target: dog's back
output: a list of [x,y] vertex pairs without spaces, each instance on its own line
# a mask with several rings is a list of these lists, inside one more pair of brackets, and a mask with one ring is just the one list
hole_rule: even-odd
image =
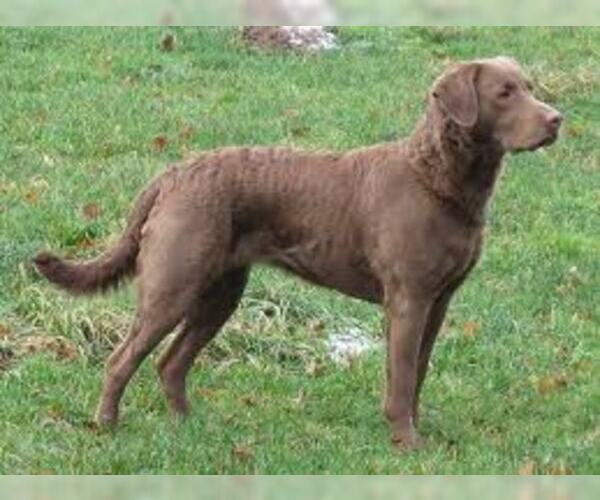
[[169,187],[162,190],[157,201],[159,205],[168,197],[190,196],[195,202],[186,216],[192,218],[221,217],[226,212],[228,219],[221,219],[221,228],[231,230],[227,246],[223,248],[230,266],[249,265],[256,262],[266,262],[288,270],[314,283],[329,287],[371,301],[379,301],[380,289],[369,268],[364,245],[365,209],[372,196],[370,184],[374,169],[394,156],[400,146],[396,144],[351,151],[344,154],[327,151],[307,151],[284,147],[226,148],[205,153],[188,163],[171,179]]

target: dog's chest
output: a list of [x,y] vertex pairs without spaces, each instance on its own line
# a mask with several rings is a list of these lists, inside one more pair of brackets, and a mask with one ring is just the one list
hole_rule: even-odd
[[456,233],[445,241],[444,250],[447,254],[445,274],[444,278],[446,282],[462,282],[467,276],[479,259],[481,253],[482,239],[482,230],[478,228],[471,228],[466,230]]

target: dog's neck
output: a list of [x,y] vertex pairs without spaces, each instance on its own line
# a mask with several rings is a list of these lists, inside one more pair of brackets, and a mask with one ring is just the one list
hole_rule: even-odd
[[504,151],[495,141],[487,140],[475,131],[468,131],[458,125],[435,106],[430,105],[425,115],[407,142],[411,166],[428,191],[441,202],[450,205],[472,225],[483,225],[487,205],[492,193],[499,172]]

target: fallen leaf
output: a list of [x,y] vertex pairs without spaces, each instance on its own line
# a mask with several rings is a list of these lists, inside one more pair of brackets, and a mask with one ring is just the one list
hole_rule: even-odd
[[165,33],[162,37],[159,44],[160,50],[164,52],[170,52],[174,50],[175,44],[175,36],[171,33]]
[[246,395],[241,398],[242,403],[243,403],[247,406],[256,406],[257,402],[257,398],[254,396],[250,395]]
[[247,461],[253,457],[253,454],[250,448],[247,445],[239,444],[234,446],[232,452],[235,458],[241,461]]
[[463,335],[468,338],[474,338],[480,329],[480,325],[476,322],[472,321],[469,321],[464,324],[462,328],[463,330]]
[[168,143],[168,139],[163,135],[158,135],[152,140],[152,144],[155,149],[159,151],[161,151],[166,147]]
[[549,374],[539,377],[536,381],[536,386],[538,393],[544,395],[550,392],[563,388],[567,386],[567,378],[565,374],[561,373],[556,373],[554,374]]
[[100,215],[101,211],[100,207],[95,203],[91,202],[86,204],[82,207],[82,211],[83,215],[87,220],[91,220],[96,218]]
[[36,189],[32,188],[28,190],[23,194],[23,198],[31,205],[35,205],[38,203],[39,199],[39,193]]

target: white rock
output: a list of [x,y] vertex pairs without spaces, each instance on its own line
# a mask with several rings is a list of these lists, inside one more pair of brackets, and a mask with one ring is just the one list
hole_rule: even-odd
[[378,348],[379,344],[365,332],[358,328],[349,328],[342,331],[336,332],[330,335],[326,342],[328,353],[330,357],[335,363],[347,366],[355,359],[365,354]]
[[335,35],[327,30],[322,26],[281,26],[280,29],[287,33],[289,37],[289,42],[293,47],[302,48],[310,51],[329,50],[337,47],[337,41]]

